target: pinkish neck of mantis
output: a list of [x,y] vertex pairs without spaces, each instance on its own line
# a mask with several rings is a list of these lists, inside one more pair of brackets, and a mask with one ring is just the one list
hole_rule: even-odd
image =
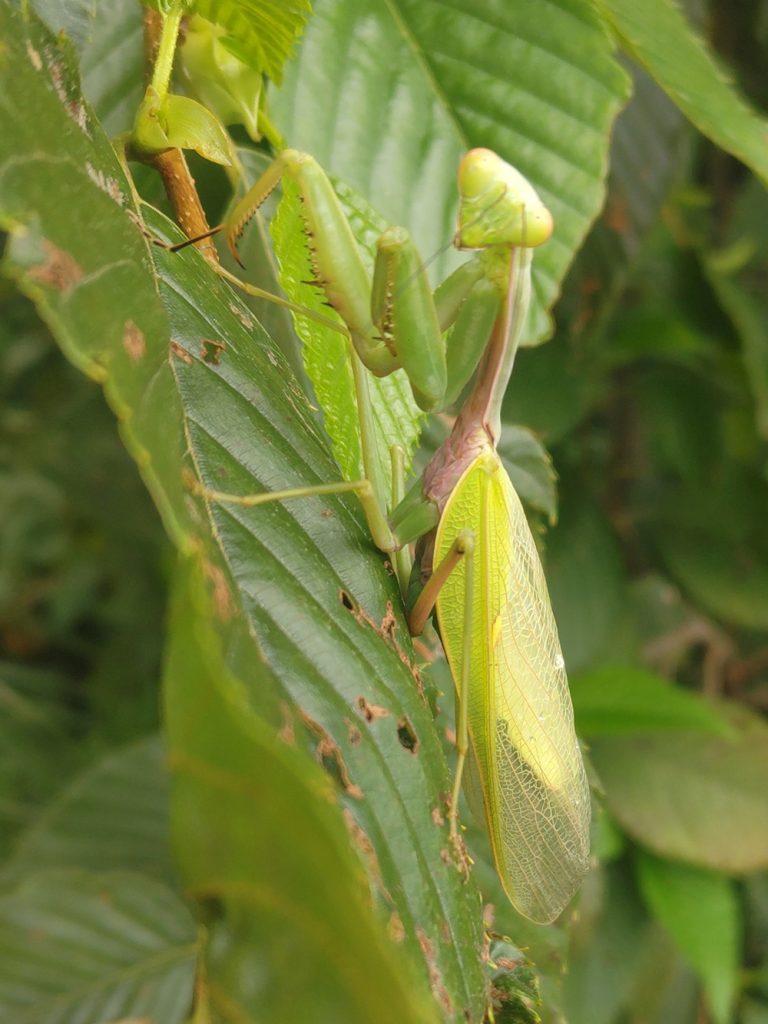
[[450,494],[464,471],[484,448],[496,447],[501,433],[500,419],[501,405],[511,373],[518,343],[529,302],[530,277],[528,268],[531,256],[530,250],[516,248],[509,259],[507,288],[471,391],[462,407],[449,436],[434,455],[424,474],[424,492],[426,497],[436,503],[441,512]]

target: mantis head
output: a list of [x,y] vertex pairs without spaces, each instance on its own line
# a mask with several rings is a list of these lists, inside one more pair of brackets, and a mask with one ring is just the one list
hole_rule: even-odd
[[459,249],[479,249],[495,246],[512,246],[535,247],[548,240],[553,230],[553,220],[551,214],[527,179],[490,149],[477,148],[470,151],[463,157],[459,167],[458,178],[460,205],[455,243]]

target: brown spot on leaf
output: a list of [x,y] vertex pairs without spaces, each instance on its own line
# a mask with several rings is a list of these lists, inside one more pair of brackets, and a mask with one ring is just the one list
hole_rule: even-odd
[[398,944],[402,943],[405,937],[405,929],[401,918],[394,910],[390,916],[387,926],[387,931],[390,938],[394,943]]
[[360,623],[371,628],[389,644],[396,653],[403,664],[407,667],[413,678],[420,695],[424,698],[424,691],[420,673],[417,665],[411,661],[408,655],[397,642],[395,636],[397,624],[397,620],[394,614],[392,603],[388,600],[385,614],[380,624],[376,623],[361,606],[355,610],[355,616]]
[[348,807],[343,809],[343,819],[353,843],[364,861],[369,878],[390,906],[393,901],[391,895],[384,884],[378,859],[373,843],[367,833],[357,821]]
[[369,703],[363,696],[357,697],[357,705],[361,713],[367,722],[370,723],[375,720],[373,719],[387,717],[390,713],[388,709],[380,705]]
[[353,745],[359,745],[362,739],[362,734],[356,724],[345,717],[344,722],[347,728],[349,741]]
[[42,58],[37,50],[32,46],[31,42],[28,41],[26,46],[27,54],[33,66],[36,71],[41,71],[43,66]]
[[178,342],[174,340],[171,340],[170,345],[170,349],[173,355],[174,355],[187,365],[192,365],[194,361],[193,358],[187,350]]
[[229,306],[230,310],[237,318],[243,326],[245,328],[249,330],[253,328],[253,321],[238,304],[232,302]]
[[42,241],[46,257],[43,262],[30,269],[29,276],[35,281],[61,292],[69,292],[81,279],[84,273],[72,255],[65,251],[56,247],[46,239]]
[[[102,171],[94,166],[87,160],[85,166],[88,176],[94,184],[120,206],[124,206],[125,198],[119,184],[116,179],[108,176]],[[137,219],[132,211],[128,211],[135,223]],[[143,232],[146,233],[146,229],[141,225]]]
[[305,726],[318,737],[316,752],[319,758],[329,772],[337,777],[347,795],[356,799],[363,799],[364,795],[362,789],[352,781],[341,751],[336,741],[332,738],[323,725],[312,718],[304,710],[299,710],[300,717]]
[[380,628],[381,636],[389,638],[394,644],[397,627],[397,621],[392,604],[389,600],[386,606],[386,611],[381,623]]
[[216,614],[223,621],[227,621],[232,617],[233,607],[231,592],[224,573],[222,569],[206,559],[203,566],[207,579],[212,583],[212,593]]
[[482,919],[484,928],[489,930],[493,927],[495,915],[495,906],[491,903],[486,903],[483,908],[483,915]]
[[225,348],[225,343],[219,340],[211,339],[201,339],[200,354],[203,360],[208,364],[218,366],[220,363],[221,355]]
[[283,724],[278,732],[278,738],[290,746],[295,746],[295,734],[293,716],[290,706],[285,702],[281,702],[280,709],[283,720]]
[[416,928],[416,936],[427,964],[431,988],[434,996],[442,1006],[448,1016],[452,1016],[454,1012],[453,1004],[443,980],[442,974],[437,964],[434,945],[426,934],[421,928]]
[[353,601],[349,594],[343,589],[339,591],[339,597],[340,601],[344,608],[350,611],[355,611],[355,606]]
[[431,815],[432,820],[435,825],[439,827],[443,826],[445,823],[445,818],[439,806],[435,806],[432,810]]
[[125,323],[122,340],[123,346],[132,362],[137,363],[141,360],[145,353],[146,347],[144,334],[133,321],[129,320]]

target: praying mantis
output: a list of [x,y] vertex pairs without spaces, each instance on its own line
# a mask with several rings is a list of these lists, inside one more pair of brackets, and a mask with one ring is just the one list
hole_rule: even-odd
[[[485,821],[499,878],[512,903],[523,915],[543,924],[555,919],[571,899],[589,865],[590,796],[574,724],[564,665],[541,564],[519,499],[495,448],[501,432],[500,405],[527,317],[531,291],[531,264],[535,248],[547,241],[554,229],[551,215],[527,179],[489,149],[475,149],[464,155],[458,171],[459,207],[455,246],[475,253],[432,294],[421,259],[407,232],[391,227],[380,237],[372,281],[330,181],[311,156],[292,150],[283,151],[234,209],[225,227],[229,246],[237,257],[237,240],[260,205],[285,176],[297,185],[315,280],[344,323],[355,371],[365,479],[252,495],[206,491],[207,499],[249,507],[321,493],[354,491],[361,502],[374,544],[392,557],[406,599],[411,566],[408,545],[417,540],[418,576],[423,588],[408,609],[409,629],[418,636],[434,609],[456,689],[456,767],[449,812],[449,830],[456,849],[459,845],[458,803],[462,784],[473,811]],[[387,487],[370,453],[372,428],[365,375],[383,376],[403,367],[419,407],[430,412],[450,406],[476,375],[450,433],[419,480],[389,512]]]

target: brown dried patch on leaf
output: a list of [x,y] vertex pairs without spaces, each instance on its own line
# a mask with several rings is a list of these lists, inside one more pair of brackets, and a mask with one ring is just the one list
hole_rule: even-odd
[[347,795],[355,799],[363,799],[364,795],[362,789],[352,781],[341,751],[338,745],[323,726],[304,711],[300,709],[299,714],[303,723],[318,739],[316,750],[318,757],[329,771],[336,776]]
[[125,323],[122,340],[123,346],[129,357],[133,363],[138,363],[143,357],[146,351],[145,336],[138,326],[133,321],[129,320]]
[[368,702],[364,696],[359,696],[356,701],[358,709],[367,722],[370,723],[379,718],[388,717],[390,713],[388,709],[382,706]]
[[212,585],[212,593],[216,614],[223,621],[228,621],[233,615],[233,605],[231,592],[223,570],[205,558],[203,565],[206,577]]
[[171,339],[170,346],[171,353],[187,365],[192,365],[194,361],[193,358],[187,350],[178,342]]
[[284,700],[280,705],[280,709],[283,721],[283,723],[278,733],[278,738],[290,746],[295,746],[295,735],[293,715],[290,707]]
[[347,728],[349,741],[353,745],[359,745],[362,739],[362,735],[357,725],[345,717],[344,722]]
[[26,47],[27,53],[31,63],[36,71],[41,71],[43,66],[42,58],[37,50],[32,45],[28,40]]
[[450,945],[452,941],[451,931],[448,923],[446,919],[443,919],[440,924],[440,931],[441,941],[445,944]]
[[418,667],[398,643],[396,639],[397,620],[392,603],[388,601],[386,607],[385,614],[380,623],[375,622],[360,605],[357,609],[349,608],[355,611],[355,616],[360,623],[371,628],[386,642],[391,646],[403,664],[407,667],[415,682],[419,694],[424,698],[423,684]]
[[394,644],[397,627],[397,622],[392,603],[388,601],[386,607],[386,611],[381,623],[380,628],[381,636],[389,638]]
[[483,908],[482,922],[485,929],[490,930],[493,926],[495,918],[495,906],[491,903],[486,903]]
[[32,280],[66,294],[77,285],[83,276],[83,271],[72,255],[54,245],[46,238],[43,242],[45,257],[42,263],[30,269],[29,274]]
[[431,988],[434,996],[443,1008],[447,1016],[453,1016],[454,1010],[453,1004],[442,977],[442,973],[437,965],[434,945],[422,928],[416,928],[417,939],[427,964]]
[[72,96],[68,95],[67,85],[65,79],[65,69],[58,61],[54,61],[49,64],[49,69],[54,89],[59,99],[69,115],[81,130],[87,133],[87,114],[84,105]]
[[348,807],[343,809],[343,819],[353,844],[360,854],[365,864],[368,877],[387,903],[391,905],[393,901],[391,895],[384,884],[380,866],[374,846],[368,834],[357,821]]
[[401,944],[405,937],[405,929],[402,920],[394,910],[391,914],[387,924],[387,932],[391,940],[396,944]]
[[201,339],[200,354],[203,360],[210,365],[218,366],[221,360],[221,356],[226,346],[223,341],[212,339]]
[[451,859],[460,872],[467,878],[469,877],[471,866],[473,862],[469,854],[462,835],[457,833],[449,837],[451,848],[450,853]]
[[90,162],[86,161],[86,172],[93,183],[112,199],[116,203],[122,207],[125,202],[125,197],[117,180],[108,176],[102,171],[94,167]]
[[233,314],[248,331],[254,327],[253,321],[241,307],[236,303],[232,302],[229,306],[230,310]]

